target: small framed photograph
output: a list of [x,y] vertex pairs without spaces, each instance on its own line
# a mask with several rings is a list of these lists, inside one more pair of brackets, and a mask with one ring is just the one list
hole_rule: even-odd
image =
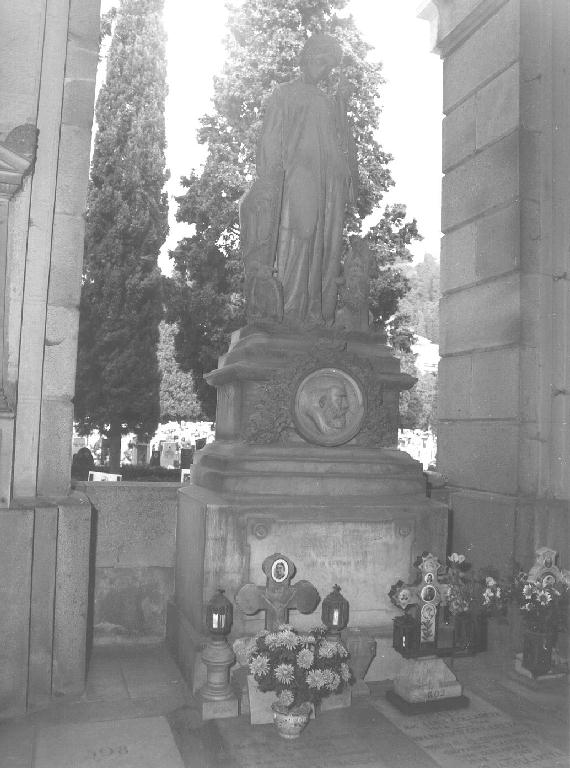
[[435,600],[436,596],[436,591],[433,585],[426,585],[421,589],[420,595],[423,601],[427,603],[431,603]]
[[285,560],[280,558],[275,561],[272,566],[271,571],[271,576],[274,581],[278,583],[281,583],[287,579],[289,572],[288,564]]

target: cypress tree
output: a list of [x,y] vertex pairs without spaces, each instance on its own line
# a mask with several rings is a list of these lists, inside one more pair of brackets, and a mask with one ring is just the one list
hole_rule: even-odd
[[[243,267],[239,249],[238,202],[255,177],[255,151],[263,120],[264,106],[275,86],[299,76],[298,57],[307,38],[314,32],[326,32],[338,38],[344,50],[343,76],[351,94],[347,104],[358,154],[360,186],[357,202],[346,217],[345,238],[361,232],[363,219],[379,208],[383,195],[393,183],[388,166],[390,159],[375,139],[381,112],[376,96],[382,83],[381,64],[369,60],[370,46],[364,42],[351,17],[342,17],[337,13],[345,8],[348,0],[246,0],[229,14],[228,57],[221,75],[214,80],[213,112],[202,117],[197,140],[207,145],[208,153],[204,168],[181,179],[186,193],[178,199],[177,219],[195,226],[193,235],[182,240],[172,254],[179,294],[170,307],[170,320],[179,324],[176,347],[181,366],[193,372],[197,393],[207,414],[213,419],[216,392],[201,379],[204,373],[215,368],[218,356],[226,351],[231,331],[245,324],[243,292]],[[371,277],[371,308],[376,326],[392,321],[392,340],[407,348],[412,336],[399,316],[394,320],[400,298],[408,291],[408,283],[398,263],[412,259],[406,246],[418,236],[415,220],[407,222],[404,205],[385,207],[368,233],[375,257]],[[331,95],[337,88],[338,70],[327,85]]]
[[[160,413],[159,397],[160,375],[157,357],[160,321],[162,316],[161,277],[157,264],[158,254],[167,234],[167,197],[163,190],[166,180],[164,111],[166,92],[165,36],[161,21],[163,0],[122,0],[114,21],[107,62],[106,80],[100,91],[96,106],[97,127],[87,204],[85,252],[80,312],[75,408],[75,415],[83,434],[96,428],[109,439],[111,469],[117,472],[120,462],[120,435],[133,431],[142,438],[155,433]],[[103,33],[111,31],[108,17],[102,25]]]

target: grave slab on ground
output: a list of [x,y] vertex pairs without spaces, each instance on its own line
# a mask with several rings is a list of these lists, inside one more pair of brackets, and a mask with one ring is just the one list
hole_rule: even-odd
[[103,765],[107,768],[185,768],[174,740],[169,726],[164,716],[133,719],[60,725],[44,727],[39,732],[34,768],[92,768],[97,765]]

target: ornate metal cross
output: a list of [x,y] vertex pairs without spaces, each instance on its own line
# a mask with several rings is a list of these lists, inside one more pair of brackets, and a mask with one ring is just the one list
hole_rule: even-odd
[[421,580],[419,584],[402,584],[394,596],[396,601],[404,611],[409,606],[416,606],[418,611],[421,625],[420,644],[434,643],[436,638],[436,626],[438,607],[441,602],[445,604],[449,588],[448,585],[439,583],[438,574],[443,568],[435,556],[430,553],[422,556],[422,561],[417,567],[421,575]]
[[304,614],[312,613],[318,604],[320,599],[319,593],[311,583],[305,580],[298,581],[292,586],[290,582],[296,571],[295,564],[288,558],[280,553],[274,553],[266,558],[261,567],[266,576],[266,583],[265,587],[249,583],[241,587],[236,596],[236,603],[243,613],[252,615],[265,610],[265,628],[272,631],[276,630],[279,624],[287,623],[289,611],[295,609]]

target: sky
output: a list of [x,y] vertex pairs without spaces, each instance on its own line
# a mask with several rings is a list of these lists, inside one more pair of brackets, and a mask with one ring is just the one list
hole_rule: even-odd
[[[382,110],[378,139],[383,148],[393,156],[391,171],[396,184],[383,201],[406,203],[410,217],[415,217],[424,240],[413,247],[415,260],[421,260],[426,252],[439,258],[441,163],[441,101],[442,79],[440,58],[431,52],[430,24],[417,18],[418,0],[349,0],[347,11],[351,12],[365,40],[375,48],[368,56],[383,63],[383,74],[386,82],[378,95]],[[168,93],[166,108],[167,163],[171,176],[168,186],[170,233],[158,259],[163,272],[170,273],[168,253],[188,231],[188,226],[175,223],[176,204],[173,198],[181,193],[179,178],[202,165],[207,149],[198,144],[195,137],[200,116],[210,111],[214,75],[221,71],[225,56],[223,41],[226,34],[225,0],[165,0],[164,23],[167,35]],[[114,0],[102,0],[102,12],[118,2]]]

